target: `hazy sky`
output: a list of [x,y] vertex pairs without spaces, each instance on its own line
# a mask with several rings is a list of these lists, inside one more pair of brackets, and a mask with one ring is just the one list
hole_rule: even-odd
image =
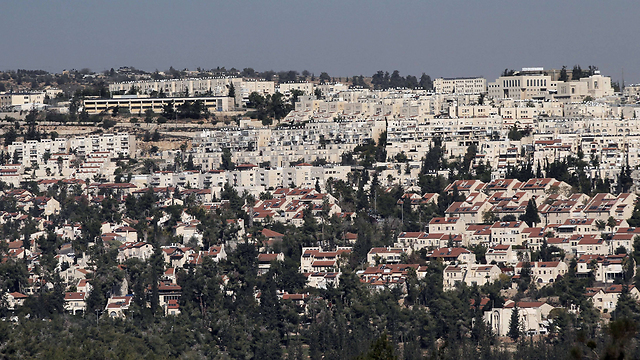
[[362,75],[370,76],[378,70],[399,70],[402,75],[427,73],[433,77],[483,76],[493,81],[503,69],[539,66],[550,68],[595,65],[617,82],[624,67],[625,83],[640,82],[640,20],[640,1],[565,1],[431,0],[359,1],[351,0],[215,1],[195,0],[173,1],[158,0],[60,1],[2,1],[0,15],[0,69],[41,69],[57,72],[63,69],[88,67],[96,72],[127,65],[146,70],[178,68],[252,67],[257,70],[308,70],[317,74],[325,70],[332,76]]

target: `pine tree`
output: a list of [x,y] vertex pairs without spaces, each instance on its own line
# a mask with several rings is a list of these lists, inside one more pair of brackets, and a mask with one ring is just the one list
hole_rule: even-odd
[[514,305],[511,316],[509,326],[509,330],[507,335],[515,341],[520,337],[520,329],[519,310],[517,304],[514,304]]
[[525,221],[529,227],[533,226],[535,224],[541,222],[538,212],[536,204],[534,199],[530,199],[528,202],[525,212],[522,216],[521,214],[520,220]]

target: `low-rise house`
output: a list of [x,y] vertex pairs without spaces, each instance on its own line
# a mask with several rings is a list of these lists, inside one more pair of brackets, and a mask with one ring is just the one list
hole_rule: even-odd
[[459,218],[451,218],[435,217],[430,220],[429,225],[429,233],[457,234],[461,234],[464,233],[466,227],[464,221]]
[[159,305],[163,307],[163,308],[172,300],[178,301],[181,295],[181,286],[171,282],[170,280],[161,280],[158,284]]
[[[533,282],[540,287],[555,282],[558,277],[562,277],[568,272],[568,268],[567,264],[561,261],[552,261],[546,262],[541,261],[537,262],[533,262],[529,263],[530,267],[530,274]],[[515,275],[520,275],[526,263],[522,262],[519,262],[514,269]]]
[[578,240],[575,252],[577,256],[588,255],[605,255],[609,254],[609,245],[605,244],[603,239],[588,235],[583,237]]
[[131,305],[132,295],[127,295],[125,296],[113,296],[108,299],[105,309],[106,314],[110,317],[115,318],[126,318],[126,313]]
[[268,272],[271,267],[271,264],[275,261],[280,261],[280,262],[284,261],[284,254],[282,252],[278,253],[258,254],[258,275],[262,275]]
[[491,239],[491,225],[481,224],[479,225],[468,225],[465,231],[465,239],[464,244],[468,246],[474,246],[478,245],[489,246]]
[[519,302],[516,304],[513,300],[509,300],[500,308],[493,308],[489,311],[485,311],[484,316],[484,320],[489,326],[492,332],[498,336],[506,336],[509,332],[511,319],[513,311],[517,311],[521,331],[527,334],[546,334],[548,331],[548,325],[545,321],[554,307],[543,302]]
[[481,201],[473,203],[469,203],[465,201],[463,202],[455,202],[450,205],[445,211],[445,215],[447,218],[451,217],[455,217],[459,218],[467,224],[478,224],[483,222],[483,217],[486,211],[490,210],[493,206],[487,201]]
[[138,238],[137,230],[129,226],[123,226],[118,228],[117,228],[112,232],[114,233],[121,237],[125,238],[125,242],[130,242],[134,243],[137,242]]
[[202,250],[196,253],[193,253],[188,256],[188,263],[195,265],[201,265],[205,258],[211,258],[214,262],[218,262],[227,258],[227,255],[223,244],[218,246],[212,246],[206,251]]
[[311,272],[302,274],[307,278],[307,285],[314,288],[325,289],[329,287],[338,287],[341,272]]
[[468,250],[464,248],[448,248],[446,247],[433,250],[432,252],[427,255],[428,261],[442,261],[448,263],[454,262],[461,264],[476,264],[476,259],[475,254]]
[[526,247],[532,251],[539,251],[545,239],[544,229],[540,227],[529,227],[524,229],[522,233],[523,241],[526,241]]
[[511,222],[496,222],[491,228],[491,244],[494,245],[500,244],[511,245],[517,245],[519,246],[523,244],[525,236],[523,231],[528,227],[525,222],[521,221],[513,221]]
[[367,261],[372,267],[380,263],[391,264],[397,264],[401,262],[401,255],[407,251],[401,248],[381,247],[374,247],[368,252],[367,257]]
[[167,316],[172,315],[172,316],[179,315],[180,313],[180,307],[178,301],[179,300],[170,300],[165,304],[164,308],[166,317]]
[[617,279],[623,279],[624,275],[624,265],[628,255],[622,254],[620,255],[610,255],[606,256],[600,255],[582,255],[577,261],[577,267],[576,276],[588,276],[593,273],[596,282],[612,283]]
[[443,272],[443,290],[451,290],[455,289],[457,283],[464,283],[469,286],[477,285],[480,286],[490,283],[498,279],[501,272],[500,268],[494,265],[463,264],[465,265],[453,265],[447,266]]
[[66,292],[64,299],[64,309],[71,314],[74,315],[80,314],[81,316],[86,310],[86,299],[87,293],[83,292]]
[[12,292],[10,293],[5,293],[3,297],[3,299],[6,304],[8,310],[15,310],[16,307],[24,305],[24,301],[28,298],[28,296],[19,292]]
[[485,257],[487,263],[491,264],[496,263],[494,264],[503,263],[509,265],[516,265],[518,262],[518,258],[517,254],[513,249],[512,245],[495,245],[495,246],[488,248]]
[[[616,309],[619,297],[622,292],[625,285],[619,284],[615,285],[610,285],[600,288],[586,288],[586,295],[591,299],[593,306],[603,313],[611,312]],[[627,288],[631,297],[640,302],[640,291],[633,285],[627,286]]]
[[[314,272],[313,265],[315,262],[317,267],[321,265],[325,268],[339,268],[341,256],[348,255],[351,251],[351,247],[339,247],[334,251],[324,251],[319,247],[303,247],[302,250],[300,271],[303,273],[309,273]],[[333,262],[333,265],[326,266],[325,261]],[[322,261],[323,263],[318,264],[317,261]]]
[[444,190],[447,193],[453,193],[454,189],[458,191],[460,194],[467,195],[473,192],[478,192],[485,188],[486,184],[479,180],[457,180],[447,186]]
[[633,245],[635,237],[639,235],[634,233],[628,232],[616,232],[612,237],[609,243],[609,248],[608,252],[611,254],[615,253],[620,247],[624,248],[626,253],[629,254],[633,252]]
[[368,267],[364,270],[358,271],[357,274],[361,278],[360,282],[367,284],[368,287],[373,290],[380,290],[384,288],[399,286],[404,290],[404,284],[411,268],[415,272],[418,279],[424,278],[426,271],[426,267],[422,267],[417,264],[380,264],[380,265]]
[[273,246],[276,242],[280,242],[284,239],[284,234],[265,228],[261,231],[262,236],[264,236],[266,240],[264,245],[269,246]]
[[153,247],[151,244],[144,242],[128,242],[118,247],[118,254],[117,259],[119,262],[123,262],[131,258],[137,258],[144,261],[151,257],[153,253]]

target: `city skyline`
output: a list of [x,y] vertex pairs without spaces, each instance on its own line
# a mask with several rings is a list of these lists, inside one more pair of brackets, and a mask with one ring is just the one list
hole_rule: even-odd
[[364,6],[358,1],[341,2],[339,7],[331,3],[270,2],[257,4],[248,2],[214,3],[195,1],[187,5],[168,2],[133,2],[112,1],[107,4],[67,2],[67,7],[52,3],[40,4],[16,3],[0,17],[0,29],[13,35],[0,38],[0,69],[5,70],[23,68],[58,72],[64,69],[89,68],[97,72],[122,66],[131,66],[149,71],[181,68],[251,67],[257,70],[307,70],[318,75],[324,71],[335,77],[361,75],[370,76],[379,70],[419,76],[423,72],[435,77],[482,76],[489,79],[497,78],[502,70],[534,66],[553,68],[594,65],[615,81],[620,81],[623,69],[626,84],[640,81],[640,71],[635,68],[632,59],[640,55],[640,49],[631,45],[627,35],[636,33],[640,28],[633,18],[640,5],[632,2],[601,3],[590,1],[543,2],[515,4],[496,1],[477,3],[448,2],[444,3],[410,1],[401,3],[373,2]]

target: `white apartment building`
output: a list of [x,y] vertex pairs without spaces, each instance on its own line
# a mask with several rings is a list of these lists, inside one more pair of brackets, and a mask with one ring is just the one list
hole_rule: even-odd
[[469,77],[467,78],[438,78],[434,80],[433,85],[436,93],[443,94],[481,94],[487,92],[487,82],[485,78],[479,77]]
[[106,134],[83,136],[79,136],[69,139],[69,147],[70,151],[75,151],[79,155],[84,155],[96,152],[107,152],[113,157],[117,157],[121,155],[127,157],[136,157],[136,141],[134,135],[126,133],[118,133],[116,134]]
[[20,106],[30,104],[43,104],[45,99],[45,92],[26,92],[22,93],[4,93],[0,94],[0,109],[4,110],[8,110],[16,106]]
[[165,105],[171,105],[176,109],[182,104],[190,102],[200,101],[209,112],[228,111],[234,107],[233,99],[225,96],[207,97],[188,97],[166,98],[160,98],[140,97],[136,95],[126,95],[121,97],[115,97],[111,99],[85,99],[83,102],[84,109],[87,113],[92,114],[102,113],[110,111],[116,107],[128,110],[132,114],[136,114],[141,115],[150,110],[156,113],[161,113]]

